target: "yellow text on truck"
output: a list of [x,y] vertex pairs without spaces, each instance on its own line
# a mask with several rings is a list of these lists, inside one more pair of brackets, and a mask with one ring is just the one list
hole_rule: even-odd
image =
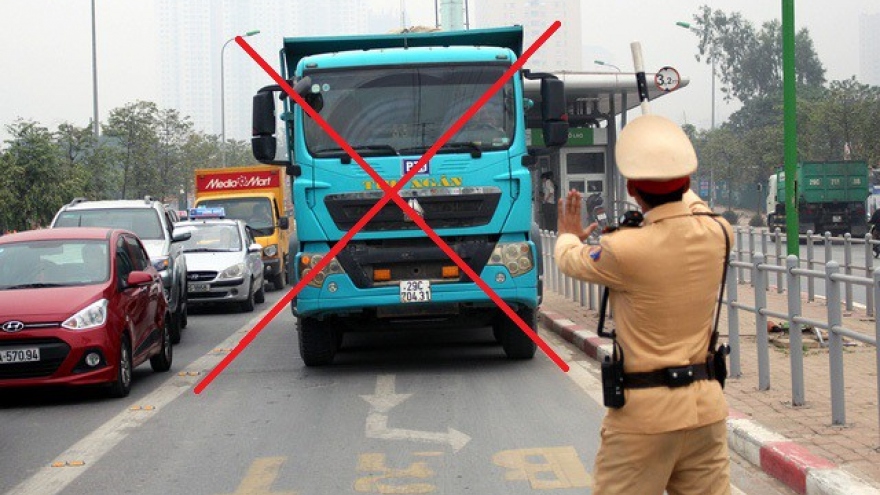
[[263,248],[262,256],[266,279],[272,282],[277,291],[285,286],[288,279],[290,256],[290,223],[289,216],[292,206],[288,180],[284,167],[256,165],[255,166],[195,169],[196,207],[224,207],[226,218],[243,219],[252,230],[256,240]]

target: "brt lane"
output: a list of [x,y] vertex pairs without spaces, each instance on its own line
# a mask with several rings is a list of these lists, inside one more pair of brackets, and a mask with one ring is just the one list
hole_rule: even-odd
[[[125,431],[126,436],[101,459],[80,468],[81,472],[61,493],[227,494],[450,493],[518,494],[551,490],[555,493],[586,493],[603,410],[595,366],[553,335],[541,333],[573,367],[567,376],[541,354],[531,361],[508,361],[488,329],[425,334],[415,332],[351,336],[331,367],[306,369],[299,358],[291,313],[284,310],[216,381],[198,397],[189,390],[151,414],[150,419]],[[30,428],[32,450],[38,453],[30,459],[4,456],[2,493],[33,474],[69,446],[42,442],[48,431]],[[789,493],[735,458],[732,468],[736,484],[755,494]],[[219,324],[243,325],[255,315],[222,314],[191,317],[191,328],[205,319],[204,331],[220,342]],[[125,411],[118,401],[92,399],[83,406],[100,406],[102,418]],[[78,423],[89,411],[80,409],[70,417],[58,412],[56,429]],[[63,409],[68,405],[52,403],[17,405],[12,410]],[[155,385],[156,392],[179,385],[174,380]],[[97,419],[75,430],[84,435]],[[280,293],[268,294],[267,304],[280,298]],[[141,376],[134,389],[147,389]]]

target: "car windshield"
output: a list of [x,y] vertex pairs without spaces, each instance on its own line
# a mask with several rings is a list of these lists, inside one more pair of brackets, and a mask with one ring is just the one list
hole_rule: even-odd
[[203,224],[188,226],[192,234],[189,240],[182,242],[183,252],[228,252],[241,251],[243,246],[237,225],[228,224],[222,225]]
[[100,227],[126,229],[133,232],[142,240],[161,240],[165,238],[158,214],[153,208],[109,208],[105,209],[75,210],[61,212],[53,227]]
[[[460,65],[372,68],[368,69],[312,71],[306,72],[313,82],[312,87],[319,89],[323,104],[320,114],[357,152],[371,155],[422,154],[448,129],[503,75],[507,65],[468,64]],[[507,149],[512,141],[515,125],[513,82],[509,81],[451,138],[450,142],[465,143],[480,150]],[[345,156],[334,140],[312,119],[307,117],[304,124],[306,144],[310,153],[317,157]],[[459,146],[442,152],[467,152],[466,147]]]
[[52,240],[23,242],[0,245],[0,290],[9,290],[94,284],[108,281],[110,270],[107,241],[99,240]]
[[225,218],[243,220],[254,232],[254,236],[268,236],[274,234],[275,224],[274,216],[272,212],[272,204],[268,198],[255,197],[251,198],[227,199],[211,199],[200,201],[197,206],[207,208],[215,208],[222,207],[225,211]]

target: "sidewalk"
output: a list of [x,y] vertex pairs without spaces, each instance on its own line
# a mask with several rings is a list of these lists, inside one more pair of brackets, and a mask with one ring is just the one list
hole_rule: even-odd
[[[880,493],[880,419],[877,402],[877,367],[874,347],[860,344],[845,347],[844,356],[846,426],[832,426],[828,351],[806,332],[803,333],[806,350],[804,356],[805,406],[792,407],[790,359],[784,334],[770,334],[770,340],[777,340],[770,348],[770,390],[758,391],[755,314],[739,310],[742,377],[728,379],[724,391],[732,412],[728,421],[730,448],[769,474],[781,480],[798,493],[846,495]],[[596,336],[597,313],[546,289],[541,310],[541,322],[544,327],[561,335],[595,360],[610,352],[609,341]],[[844,311],[843,327],[874,335],[874,320],[867,317],[862,307],[850,312]],[[826,308],[822,299],[808,304],[805,294],[802,300],[803,316],[815,320],[826,321]],[[768,308],[785,313],[787,306],[786,294],[778,294],[773,286],[767,294]],[[737,286],[737,301],[754,307],[754,292],[751,285]],[[727,307],[721,313],[719,328],[723,341],[727,340]]]

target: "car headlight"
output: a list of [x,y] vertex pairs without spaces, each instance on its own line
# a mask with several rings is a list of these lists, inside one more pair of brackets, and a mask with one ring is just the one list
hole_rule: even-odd
[[169,269],[170,263],[170,259],[167,255],[162,257],[159,257],[152,260],[152,264],[155,269],[160,272],[164,271]]
[[246,268],[244,263],[238,263],[229,267],[224,270],[219,274],[218,279],[231,279],[238,278],[242,277],[244,273]]
[[277,245],[273,244],[272,245],[266,246],[263,250],[263,254],[268,257],[272,257],[276,256],[277,252],[278,252]]
[[81,330],[88,329],[100,326],[106,322],[108,301],[107,299],[101,299],[82,309],[64,321],[61,325],[64,328],[74,330]]
[[[344,270],[334,257],[311,281],[307,285],[318,288],[322,287],[325,280],[328,275],[340,273],[344,273]],[[307,274],[311,272],[324,257],[324,254],[312,253],[303,253],[300,258],[299,266],[300,274],[300,279],[304,278]]]
[[534,267],[531,244],[527,242],[513,242],[511,243],[498,243],[492,253],[487,265],[498,265],[505,266],[513,277],[525,274]]

